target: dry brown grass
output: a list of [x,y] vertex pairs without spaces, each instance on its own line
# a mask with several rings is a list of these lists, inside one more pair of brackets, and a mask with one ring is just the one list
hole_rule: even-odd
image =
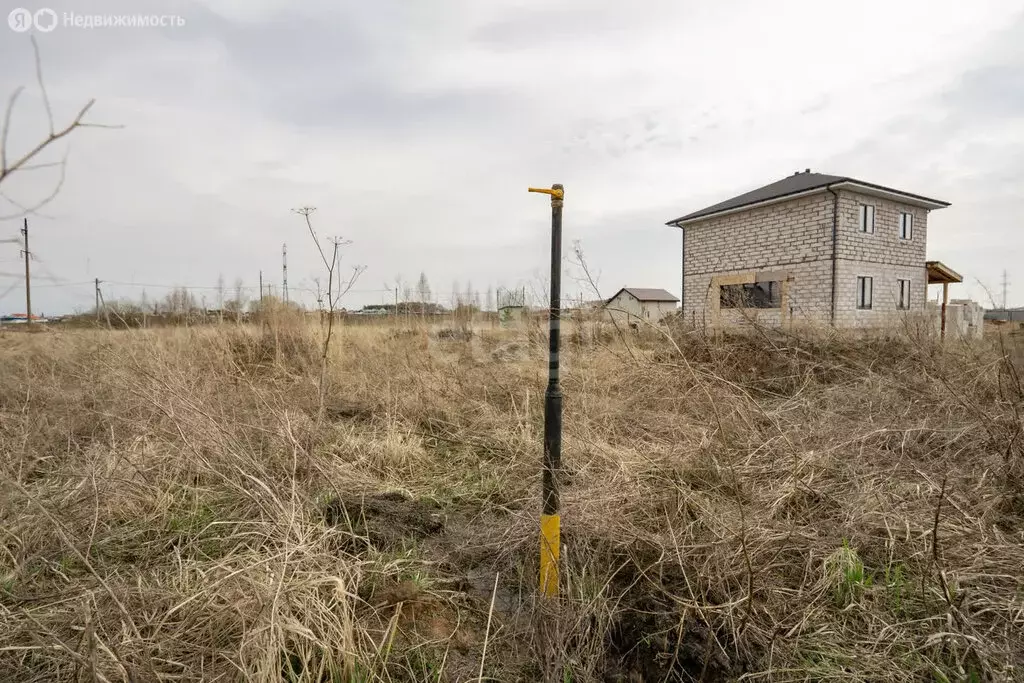
[[1024,458],[1021,453],[1022,353],[1011,343],[939,347],[927,337],[797,339],[763,332],[712,343],[695,333],[617,338],[607,333],[568,334],[565,365],[564,571],[559,643],[535,639],[538,488],[545,366],[542,335],[489,330],[444,339],[421,330],[342,328],[333,347],[322,421],[318,419],[318,331],[284,322],[267,327],[0,335],[0,673],[2,680],[476,681],[540,680],[543,661],[560,681],[789,680],[1020,680],[1024,674]]

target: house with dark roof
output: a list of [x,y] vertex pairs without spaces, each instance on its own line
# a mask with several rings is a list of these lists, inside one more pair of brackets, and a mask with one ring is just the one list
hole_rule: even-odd
[[926,244],[930,212],[950,206],[948,202],[844,176],[813,173],[809,169],[666,222],[682,231],[682,314],[686,320],[716,326],[756,319],[768,325],[802,321],[844,326],[877,326],[909,313],[924,312],[929,282],[959,282],[957,273],[937,262],[926,262]]
[[676,312],[679,299],[664,289],[626,287],[621,289],[613,296],[604,302],[604,309],[615,319],[630,322],[644,321],[653,323],[657,323],[667,315]]

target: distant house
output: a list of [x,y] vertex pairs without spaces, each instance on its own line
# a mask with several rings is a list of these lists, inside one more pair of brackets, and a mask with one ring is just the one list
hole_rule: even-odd
[[[0,324],[25,324],[29,322],[29,318],[27,314],[23,313],[14,313],[3,316],[0,316]],[[31,322],[48,322],[45,317],[34,315],[31,316]]]
[[614,319],[629,322],[636,322],[640,320],[653,323],[658,322],[667,315],[676,311],[676,304],[680,300],[664,289],[627,287],[621,289],[613,296],[604,302],[604,308]]
[[909,312],[925,312],[928,284],[947,284],[962,281],[958,274],[938,262],[926,262],[926,243],[930,211],[950,206],[947,202],[847,177],[814,173],[808,170],[666,222],[681,229],[683,241],[682,312],[684,319],[715,326],[741,323],[754,317],[768,325],[797,320],[843,326],[877,326]]
[[388,315],[394,312],[394,305],[388,304],[381,304],[379,305],[364,305],[361,310],[352,312],[353,315]]

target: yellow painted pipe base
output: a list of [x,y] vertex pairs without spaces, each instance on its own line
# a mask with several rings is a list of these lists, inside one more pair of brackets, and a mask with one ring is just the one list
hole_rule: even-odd
[[550,597],[557,597],[559,588],[560,523],[560,515],[541,515],[540,573],[540,581],[539,586],[541,594]]

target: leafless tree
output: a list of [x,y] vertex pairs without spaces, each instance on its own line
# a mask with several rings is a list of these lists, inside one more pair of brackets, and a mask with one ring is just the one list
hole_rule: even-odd
[[[44,83],[39,48],[33,35],[31,41],[35,62],[36,79],[42,98],[48,122],[48,134],[19,156],[10,157],[9,141],[12,115],[19,98],[26,88],[18,86],[9,96],[0,127],[0,196],[17,209],[16,214],[0,215],[0,220],[17,218],[27,214],[33,214],[53,200],[59,192],[64,182],[67,159],[66,152],[60,161],[47,162],[41,160],[41,155],[55,143],[66,137],[78,128],[95,127],[109,128],[118,127],[88,122],[84,119],[96,101],[92,98],[83,106],[69,123],[59,130],[55,124],[50,100]],[[58,178],[51,192],[39,201],[28,205],[19,202],[4,193],[3,186],[14,174],[58,168]]]
[[219,322],[223,324],[223,314],[225,306],[225,283],[223,274],[222,273],[218,275],[216,290],[217,292],[217,303]]
[[198,309],[198,303],[194,295],[186,287],[176,287],[167,294],[164,301],[167,309],[171,314],[186,315]]
[[234,291],[233,298],[225,303],[226,309],[232,313],[236,320],[240,320],[241,315],[245,310],[248,304],[248,295],[244,285],[244,281],[240,278],[236,278],[234,282]]
[[466,303],[463,298],[463,293],[460,291],[458,281],[453,279],[451,287],[452,287],[451,292],[450,302],[452,310],[456,310],[457,309]]
[[328,257],[323,245],[312,225],[310,216],[317,208],[308,206],[292,210],[304,218],[308,230],[322,260],[327,275],[326,298],[327,307],[326,316],[326,330],[321,351],[321,367],[318,391],[319,395],[318,424],[322,418],[326,393],[328,359],[334,324],[335,314],[338,304],[344,295],[349,292],[364,270],[366,266],[354,265],[350,274],[346,279],[339,272],[342,249],[353,241],[335,237],[328,238],[330,257]]
[[430,302],[432,298],[431,288],[425,272],[421,272],[417,286],[417,292],[420,303],[426,304]]

